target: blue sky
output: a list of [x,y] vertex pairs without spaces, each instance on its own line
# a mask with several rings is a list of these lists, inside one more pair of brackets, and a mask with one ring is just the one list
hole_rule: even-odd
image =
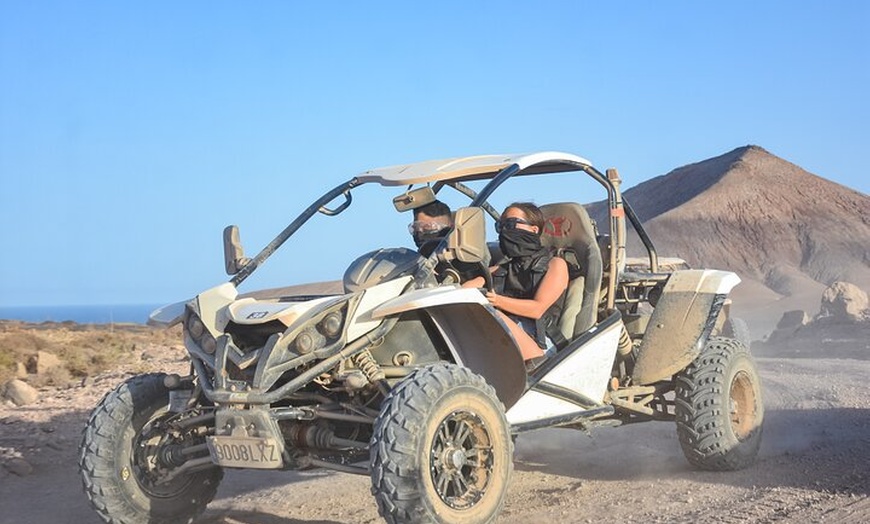
[[[225,280],[220,239],[223,225],[238,223],[249,254],[254,254],[316,197],[350,177],[371,167],[470,154],[563,150],[584,156],[601,168],[618,166],[627,186],[747,144],[755,144],[814,173],[866,193],[870,188],[864,160],[870,141],[870,3],[864,2],[278,2],[0,2],[0,219],[5,226],[0,261],[0,306],[162,303],[185,299]],[[269,287],[338,278],[349,260],[373,246],[407,245],[406,218],[387,208],[396,189],[362,189],[346,219],[318,217],[309,231],[287,244],[288,254],[269,259],[252,287]]]

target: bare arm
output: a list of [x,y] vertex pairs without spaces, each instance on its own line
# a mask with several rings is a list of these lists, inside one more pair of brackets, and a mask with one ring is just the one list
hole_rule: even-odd
[[[548,268],[535,294],[534,298],[528,299],[511,298],[491,292],[487,292],[487,298],[493,306],[506,312],[533,319],[539,319],[567,288],[568,282],[568,270],[566,261],[559,257],[554,257],[549,263]],[[482,277],[475,277],[480,279],[482,284]]]

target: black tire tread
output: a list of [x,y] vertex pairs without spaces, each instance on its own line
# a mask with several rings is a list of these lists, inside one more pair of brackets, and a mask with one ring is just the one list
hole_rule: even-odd
[[[393,389],[383,403],[380,413],[374,424],[374,434],[371,444],[371,459],[372,493],[376,499],[380,515],[390,524],[409,523],[427,523],[433,521],[429,516],[420,511],[422,494],[417,485],[414,465],[419,461],[414,448],[406,444],[413,441],[412,435],[424,424],[428,408],[450,388],[459,384],[480,390],[498,405],[504,413],[504,408],[493,389],[483,378],[463,367],[444,363],[433,365],[415,372]],[[513,456],[513,441],[508,437],[509,456]],[[504,504],[503,496],[494,515],[499,513]],[[508,461],[508,478],[513,468],[512,462]]]
[[79,454],[79,464],[84,490],[92,506],[104,522],[111,524],[124,524],[192,522],[215,496],[223,471],[218,468],[210,470],[204,482],[197,483],[191,493],[187,493],[188,510],[170,519],[155,518],[144,514],[130,501],[119,484],[115,464],[114,440],[129,422],[134,414],[133,399],[155,399],[167,395],[163,380],[166,374],[154,373],[134,376],[107,393],[92,412],[83,431]]
[[727,471],[745,468],[754,462],[761,442],[763,410],[759,413],[759,428],[750,436],[738,444],[730,429],[729,397],[728,368],[737,359],[743,360],[746,372],[750,375],[761,410],[760,381],[748,350],[740,340],[722,337],[713,337],[707,344],[700,355],[684,370],[676,375],[675,407],[677,428],[680,444],[686,458],[693,465],[704,470]]

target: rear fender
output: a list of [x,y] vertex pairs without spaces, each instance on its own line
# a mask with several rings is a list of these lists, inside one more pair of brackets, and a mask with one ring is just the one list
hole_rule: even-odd
[[653,312],[639,348],[632,378],[635,384],[646,385],[666,379],[684,368],[698,356],[715,326],[721,309],[730,291],[741,279],[732,272],[712,270],[682,270],[672,273]]
[[430,316],[456,362],[479,374],[495,389],[498,397],[508,410],[522,395],[526,386],[526,371],[520,351],[508,328],[482,294],[477,289],[446,287],[439,287],[414,291],[384,304],[373,312],[373,317],[397,315],[406,311],[421,310]]

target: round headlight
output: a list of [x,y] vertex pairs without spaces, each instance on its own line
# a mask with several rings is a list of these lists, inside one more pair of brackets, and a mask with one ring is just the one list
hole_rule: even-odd
[[215,339],[210,336],[204,338],[201,342],[201,346],[204,351],[208,354],[213,354],[216,349],[216,343]]
[[332,312],[325,317],[321,323],[324,333],[331,338],[334,338],[341,334],[342,320],[342,315],[338,312]]
[[307,354],[324,346],[325,338],[318,332],[311,328],[306,328],[295,338],[295,346],[297,351],[301,354]]
[[190,321],[188,326],[189,332],[194,339],[198,339],[202,335],[204,331],[204,326],[200,319],[196,317],[191,317]]

